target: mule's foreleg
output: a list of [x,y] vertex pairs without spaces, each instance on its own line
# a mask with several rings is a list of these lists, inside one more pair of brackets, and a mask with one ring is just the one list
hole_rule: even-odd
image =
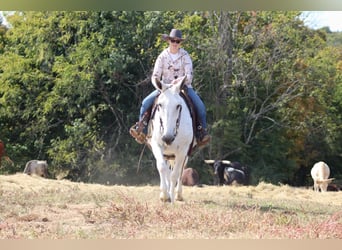
[[166,161],[164,160],[157,161],[157,166],[160,177],[160,188],[161,192],[160,195],[160,199],[165,202],[168,201],[170,201],[169,191],[170,185],[169,181],[170,177],[170,170],[168,165]]

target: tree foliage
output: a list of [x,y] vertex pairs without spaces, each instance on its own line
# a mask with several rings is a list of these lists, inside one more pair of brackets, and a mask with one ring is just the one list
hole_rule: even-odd
[[[8,152],[15,163],[15,168],[0,170],[5,173],[23,170],[26,161],[35,158],[48,159],[53,177],[66,171],[67,178],[89,182],[134,183],[153,182],[157,176],[152,154],[142,149],[128,134],[129,127],[136,121],[141,101],[152,89],[150,78],[156,57],[166,45],[160,36],[174,27],[181,29],[187,39],[183,46],[192,55],[195,74],[193,85],[206,104],[212,142],[210,146],[193,154],[189,164],[195,166],[201,174],[203,182],[211,182],[210,172],[202,159],[211,158],[221,158],[241,161],[251,166],[253,183],[263,180],[275,183],[280,182],[294,184],[293,177],[300,166],[308,170],[316,160],[325,160],[332,168],[333,175],[341,175],[341,112],[342,102],[340,33],[332,33],[327,30],[311,30],[298,18],[301,12],[285,12],[253,11],[249,12],[203,11],[184,12],[170,11],[77,11],[47,12],[16,12],[8,18],[11,28],[0,26],[0,137],[6,143]],[[138,163],[142,169],[136,173]]]

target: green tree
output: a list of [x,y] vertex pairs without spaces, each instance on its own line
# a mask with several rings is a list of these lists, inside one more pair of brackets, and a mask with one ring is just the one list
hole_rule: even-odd
[[[3,70],[1,94],[3,126],[10,133],[14,145],[25,145],[23,149],[18,147],[17,154],[21,157],[20,166],[29,158],[48,158],[55,169],[70,169],[71,179],[93,180],[101,167],[108,171],[122,162],[128,165],[118,169],[114,175],[122,176],[137,157],[127,159],[127,152],[133,155],[139,155],[135,152],[140,150],[127,133],[129,126],[137,117],[139,102],[151,87],[149,81],[153,60],[159,52],[153,46],[162,46],[157,38],[166,29],[170,29],[175,18],[181,18],[183,14],[179,12],[117,12],[23,12],[14,14],[10,19],[12,28],[8,34],[7,48],[1,61]],[[166,24],[155,27],[158,22]]]
[[[326,36],[324,32],[309,30],[298,18],[299,12],[211,12],[210,17],[210,23],[216,25],[212,36],[204,46],[207,52],[201,60],[202,64],[201,80],[208,83],[205,90],[207,94],[206,99],[210,100],[209,113],[212,119],[212,133],[214,137],[211,149],[213,158],[228,158],[232,160],[236,159],[249,163],[255,171],[253,175],[255,182],[265,179],[276,183],[280,181],[285,182],[292,178],[293,173],[296,169],[298,156],[290,155],[291,148],[295,146],[295,142],[289,135],[297,132],[301,125],[300,121],[294,116],[292,103],[303,98],[313,89],[308,73],[314,71],[322,73],[315,75],[316,81],[327,83],[333,78],[335,72],[327,71],[322,75],[324,69],[315,64],[310,70],[299,65],[304,61],[320,62],[324,58],[331,61],[326,63],[333,68],[337,61],[325,54],[323,58],[317,57],[317,51],[324,50],[326,46]],[[319,147],[319,140],[313,140],[312,145]],[[322,95],[326,97],[328,93],[317,91]],[[205,70],[209,64],[210,69],[209,73]],[[302,128],[301,136],[307,128]],[[263,169],[268,171],[259,171]]]
[[[206,104],[210,131],[213,138],[210,146],[193,154],[189,163],[201,173],[202,181],[210,183],[211,179],[209,168],[203,163],[203,159],[223,158],[248,163],[253,170],[252,179],[254,184],[263,179],[274,183],[290,181],[298,166],[303,165],[309,167],[316,160],[331,160],[333,166],[339,166],[341,161],[341,49],[338,36],[325,30],[312,30],[304,26],[298,17],[300,12],[270,11],[194,11],[190,12],[170,11],[53,11],[47,12],[16,12],[8,18],[12,28],[0,27],[0,138],[5,141],[16,167],[5,172],[14,172],[22,169],[26,161],[33,158],[43,158],[49,161],[53,174],[63,171],[69,172],[69,179],[93,182],[128,183],[150,182],[158,178],[152,153],[146,151],[129,136],[128,129],[137,120],[141,101],[153,89],[150,79],[155,59],[167,44],[161,40],[161,34],[167,33],[174,27],[182,30],[187,40],[182,44],[191,55],[194,65],[194,87]],[[136,173],[139,160],[141,168],[140,173]],[[342,171],[335,167],[334,172]]]

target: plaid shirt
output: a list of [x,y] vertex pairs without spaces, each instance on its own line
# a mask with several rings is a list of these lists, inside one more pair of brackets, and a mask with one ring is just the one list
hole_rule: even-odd
[[154,70],[152,75],[152,79],[157,78],[165,83],[169,84],[175,79],[186,75],[187,77],[185,83],[188,87],[192,87],[191,85],[193,77],[193,70],[192,61],[190,56],[187,51],[182,48],[180,48],[174,60],[169,51],[169,48],[165,48],[158,57],[155,63]]

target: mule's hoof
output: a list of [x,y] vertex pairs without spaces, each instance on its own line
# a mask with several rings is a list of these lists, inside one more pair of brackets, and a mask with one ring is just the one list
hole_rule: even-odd
[[184,201],[183,195],[180,193],[176,193],[176,197],[175,200],[178,201]]
[[167,202],[171,202],[171,199],[170,198],[164,199],[165,198],[160,198],[161,201],[165,203]]
[[162,191],[160,194],[160,200],[163,202],[171,202],[171,200],[169,196],[164,194]]
[[176,195],[176,200],[179,201],[184,201],[184,197],[183,199],[182,195]]

